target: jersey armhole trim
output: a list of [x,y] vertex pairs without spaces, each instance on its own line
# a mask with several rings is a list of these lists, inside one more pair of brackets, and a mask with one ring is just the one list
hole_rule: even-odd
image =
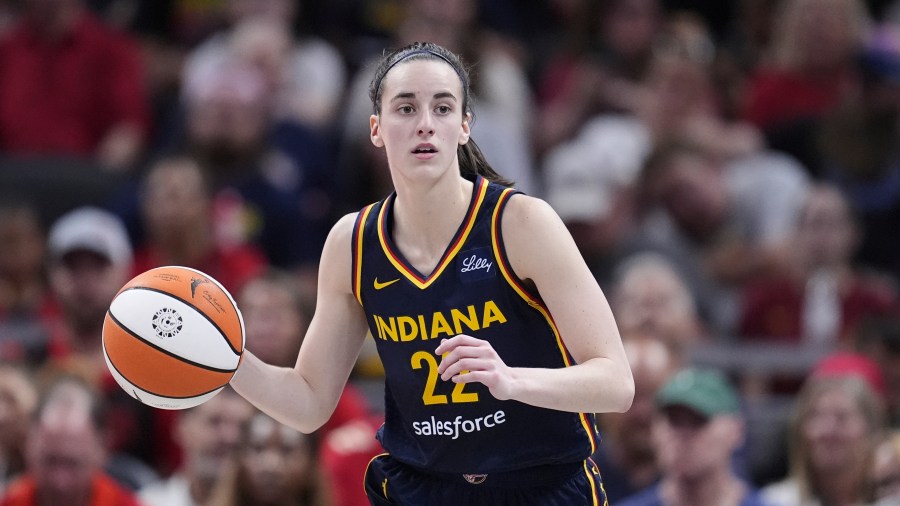
[[[514,273],[505,254],[500,225],[503,210],[510,197],[518,192],[512,189],[505,189],[498,199],[493,212],[491,226],[491,240],[494,253],[500,271],[511,288],[533,308],[539,312],[548,323],[552,331],[561,357],[566,368],[573,365],[573,361],[562,339],[558,328],[547,307],[541,299],[527,290],[522,284],[521,280]],[[577,413],[578,418],[588,439],[592,455],[597,449],[597,437],[594,430],[594,424],[587,413]]]
[[498,198],[492,215],[491,228],[491,241],[494,254],[501,272],[507,282],[528,304],[536,309],[541,310],[549,317],[549,313],[540,297],[528,290],[524,285],[522,281],[515,273],[507,257],[502,235],[501,230],[502,215],[506,205],[511,197],[519,192],[512,189],[506,189]]
[[352,291],[358,302],[362,305],[362,260],[363,242],[365,227],[368,217],[375,204],[374,203],[367,206],[360,211],[354,225],[352,237]]
[[540,312],[550,326],[555,336],[558,347],[566,367],[572,365],[572,360],[561,338],[557,326],[544,302],[537,295],[532,293],[523,285],[522,281],[514,272],[509,263],[504,246],[500,227],[503,209],[508,202],[510,197],[516,193],[512,189],[507,189],[501,194],[493,211],[491,227],[491,240],[494,253],[500,271],[510,287],[531,307]]

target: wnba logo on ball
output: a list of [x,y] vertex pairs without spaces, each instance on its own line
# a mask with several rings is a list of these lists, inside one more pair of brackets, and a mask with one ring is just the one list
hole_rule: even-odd
[[168,308],[161,308],[153,315],[151,325],[158,338],[166,339],[174,337],[182,330],[183,324],[182,317],[175,310]]

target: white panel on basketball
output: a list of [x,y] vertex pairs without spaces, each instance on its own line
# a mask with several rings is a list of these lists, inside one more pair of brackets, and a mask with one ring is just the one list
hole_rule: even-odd
[[184,409],[199,405],[211,398],[221,391],[224,386],[213,391],[199,396],[183,399],[182,398],[176,399],[154,395],[136,386],[123,377],[112,365],[104,349],[104,358],[113,377],[123,390],[136,398],[140,397],[138,400],[145,404],[162,409]]
[[226,338],[209,320],[193,307],[167,294],[145,289],[129,289],[119,294],[113,301],[110,307],[110,313],[127,330],[141,337],[150,343],[173,354],[195,363],[223,370],[235,370],[241,358],[231,349]]

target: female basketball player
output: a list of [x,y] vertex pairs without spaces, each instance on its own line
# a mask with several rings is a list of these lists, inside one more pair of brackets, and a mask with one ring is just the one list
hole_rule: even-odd
[[588,457],[599,443],[593,413],[628,410],[633,396],[633,381],[610,307],[561,221],[544,201],[515,192],[492,170],[470,138],[470,80],[455,54],[431,43],[416,43],[385,56],[369,88],[375,112],[370,118],[371,142],[385,151],[395,190],[390,196],[338,221],[329,235],[321,260],[317,307],[294,368],[276,368],[247,353],[232,382],[236,390],[273,417],[304,432],[314,431],[330,417],[369,330],[385,367],[385,422],[377,436],[387,452],[370,463],[364,483],[372,504],[605,504],[598,471]]

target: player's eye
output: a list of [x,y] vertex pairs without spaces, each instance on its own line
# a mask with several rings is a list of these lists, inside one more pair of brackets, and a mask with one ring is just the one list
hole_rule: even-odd
[[398,108],[398,112],[402,114],[411,114],[416,110],[410,105],[403,105]]

